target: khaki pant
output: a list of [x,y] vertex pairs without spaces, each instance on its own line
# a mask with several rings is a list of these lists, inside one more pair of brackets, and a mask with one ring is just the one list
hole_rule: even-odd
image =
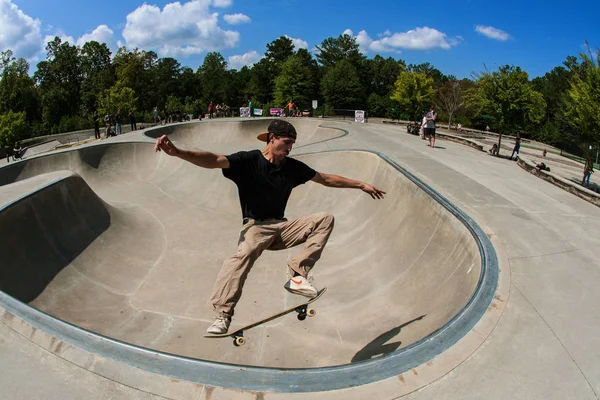
[[296,273],[307,278],[309,272],[320,257],[334,226],[334,216],[324,212],[296,219],[294,221],[278,220],[257,221],[251,220],[243,226],[240,235],[237,253],[225,260],[215,283],[209,303],[219,315],[233,316],[235,306],[241,297],[243,285],[252,266],[264,250],[284,250],[305,243],[304,249],[288,262],[289,271],[292,277]]

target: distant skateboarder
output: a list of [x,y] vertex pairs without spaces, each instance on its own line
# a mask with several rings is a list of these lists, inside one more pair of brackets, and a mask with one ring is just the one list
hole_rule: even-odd
[[267,143],[264,150],[242,151],[227,156],[208,152],[178,149],[165,134],[156,140],[155,151],[162,151],[171,156],[175,156],[198,166],[211,169],[220,168],[224,176],[237,184],[243,219],[243,224],[236,254],[225,260],[217,278],[209,303],[217,314],[215,321],[206,332],[213,334],[222,334],[228,331],[235,307],[241,296],[243,285],[252,266],[264,250],[281,250],[305,243],[304,249],[287,263],[291,278],[283,287],[290,292],[311,298],[317,295],[317,290],[308,280],[309,272],[320,257],[334,225],[334,216],[324,212],[288,221],[284,216],[286,205],[293,188],[310,180],[328,187],[361,189],[375,199],[383,199],[385,192],[369,184],[339,176],[317,172],[298,160],[288,157],[296,140],[297,134],[295,129],[288,121],[274,120],[269,126],[267,131],[256,138]]

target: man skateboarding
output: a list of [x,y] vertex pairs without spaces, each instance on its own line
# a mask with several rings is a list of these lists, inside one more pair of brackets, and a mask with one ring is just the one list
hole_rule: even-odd
[[330,187],[361,189],[375,199],[382,199],[385,192],[369,184],[339,176],[317,172],[298,160],[288,157],[296,140],[297,133],[292,124],[282,120],[273,120],[266,131],[256,138],[266,143],[264,150],[242,151],[227,156],[203,151],[194,151],[178,149],[165,134],[156,140],[155,152],[162,151],[171,156],[175,156],[198,166],[211,169],[220,168],[224,176],[237,184],[243,219],[243,224],[236,254],[225,260],[216,280],[209,303],[216,312],[215,322],[208,328],[207,333],[222,334],[228,331],[235,307],[241,296],[243,285],[252,266],[264,250],[284,250],[305,242],[304,249],[287,263],[291,278],[283,287],[290,292],[311,298],[317,295],[317,289],[308,281],[308,274],[320,256],[334,226],[334,216],[324,212],[288,221],[284,216],[286,204],[294,187],[311,181]]

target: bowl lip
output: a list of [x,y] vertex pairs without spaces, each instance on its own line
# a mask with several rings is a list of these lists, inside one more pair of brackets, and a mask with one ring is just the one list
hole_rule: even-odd
[[[32,326],[39,329],[56,338],[88,352],[150,372],[196,383],[226,388],[265,392],[312,392],[338,390],[374,383],[406,372],[437,357],[467,335],[485,314],[494,297],[498,285],[499,267],[495,249],[487,235],[473,219],[431,187],[386,155],[376,151],[356,149],[338,149],[297,154],[304,155],[349,152],[369,153],[377,156],[406,177],[446,209],[466,227],[477,244],[481,259],[481,268],[479,280],[470,299],[456,315],[445,324],[429,335],[406,347],[376,358],[343,365],[311,368],[277,368],[232,364],[189,358],[133,345],[95,333],[61,320],[27,305],[0,290],[0,306]],[[1,212],[48,186],[56,184],[55,180],[20,198],[0,207]],[[144,142],[132,141],[98,144],[103,146],[129,144],[140,144]],[[69,150],[75,152],[90,147]],[[324,126],[344,131],[344,129]]]

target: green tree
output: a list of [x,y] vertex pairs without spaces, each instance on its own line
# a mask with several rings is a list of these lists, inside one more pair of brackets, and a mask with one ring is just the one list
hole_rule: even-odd
[[392,100],[391,96],[394,90],[394,86],[400,72],[405,70],[404,60],[397,61],[390,57],[386,59],[377,54],[372,60],[368,60],[367,63],[369,70],[370,84],[369,82],[370,93],[367,102],[369,112],[371,116],[391,117],[393,109],[398,107],[397,101]]
[[407,67],[407,71],[420,73],[424,74],[433,80],[433,84],[434,88],[438,88],[449,81],[449,77],[445,75],[428,62],[418,64],[411,64]]
[[364,95],[363,89],[361,85],[355,67],[347,60],[341,60],[325,74],[321,84],[321,91],[328,105],[334,108],[341,109],[358,109],[363,108],[364,104],[362,102]]
[[62,43],[60,38],[56,37],[46,46],[47,54],[46,60],[39,63],[34,77],[38,84],[42,101],[43,113],[43,120],[47,129],[58,124],[63,116],[73,116],[78,114],[81,104],[80,90],[83,77],[81,60],[78,48],[67,43]]
[[28,129],[28,125],[26,121],[26,114],[23,112],[13,112],[11,109],[8,113],[0,114],[0,147],[6,147],[13,148],[14,144],[27,136]]
[[155,74],[155,69],[158,63],[158,55],[152,51],[141,51],[137,49],[130,51],[123,47],[118,50],[113,60],[113,62],[117,77],[116,85],[120,88],[131,88],[138,99],[137,109],[150,110],[155,106],[163,107],[167,98],[160,98],[156,88],[158,80]]
[[433,103],[436,91],[433,88],[433,79],[423,73],[411,72],[401,72],[395,83],[395,89],[391,97],[392,100],[398,101],[405,112],[409,114],[412,121],[416,121],[420,120],[421,114]]
[[271,43],[267,44],[267,50],[265,54],[265,58],[272,63],[280,65],[284,62],[291,56],[294,54],[294,46],[292,40],[284,36],[282,36],[277,39]]
[[336,38],[330,37],[323,41],[320,46],[316,46],[318,53],[315,55],[319,63],[326,68],[334,67],[340,60],[347,60],[357,69],[365,57],[359,50],[359,44],[357,43],[355,38],[347,34],[342,34]]
[[82,68],[81,99],[86,113],[90,114],[97,107],[99,95],[113,86],[116,80],[116,75],[111,60],[111,52],[105,43],[101,44],[95,41],[91,41],[84,44],[80,51]]
[[510,66],[506,65],[493,72],[485,71],[478,75],[475,88],[468,91],[465,96],[468,105],[474,109],[476,115],[487,115],[494,118],[493,125],[501,131],[526,131],[531,130],[532,126],[539,123],[544,118],[546,104],[541,94],[533,89],[528,79],[528,74],[519,67]]
[[0,113],[5,113],[12,110],[14,112],[25,112],[28,120],[32,121],[41,119],[40,102],[38,92],[36,88],[34,79],[28,75],[29,65],[26,60],[12,58],[12,52],[9,50],[2,53],[0,63]]
[[199,70],[199,76],[202,88],[202,101],[207,104],[212,101],[215,103],[220,103],[225,100],[227,88],[227,80],[229,76],[227,69],[227,63],[222,55],[217,52],[212,52],[207,54],[202,65]]
[[275,81],[275,104],[279,106],[284,106],[288,101],[293,100],[298,107],[302,108],[306,108],[310,106],[314,91],[314,77],[310,65],[305,64],[305,60],[301,56],[295,55],[288,58],[281,66],[281,72]]
[[122,115],[126,116],[130,110],[135,112],[137,99],[134,90],[128,87],[122,87],[118,85],[114,85],[111,89],[105,90],[99,99],[99,115],[102,116],[107,114],[113,115],[120,109]]
[[566,114],[572,126],[580,132],[583,139],[587,141],[596,143],[600,141],[600,56],[598,53],[594,56],[588,47],[588,54],[583,53],[579,54],[582,61],[577,70],[573,69],[573,74],[569,82],[570,86],[567,91]]
[[[272,78],[271,66],[269,61],[263,58],[252,67],[250,80],[247,87],[248,98],[251,98],[263,104],[273,101],[274,76]],[[246,102],[249,99],[245,99]]]
[[170,57],[159,59],[156,66],[152,72],[155,84],[154,86],[159,99],[168,99],[169,96],[182,96],[179,92],[180,85],[181,65],[178,61]]

